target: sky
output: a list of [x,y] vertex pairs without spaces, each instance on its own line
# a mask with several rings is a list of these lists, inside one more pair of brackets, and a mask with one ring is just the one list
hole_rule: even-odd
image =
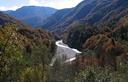
[[15,10],[23,6],[39,6],[52,7],[58,9],[69,8],[74,7],[82,1],[84,0],[0,0],[0,10]]

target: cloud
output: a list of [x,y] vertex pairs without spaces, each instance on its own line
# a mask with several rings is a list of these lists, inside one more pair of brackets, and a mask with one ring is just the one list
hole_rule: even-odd
[[66,8],[70,8],[75,6],[82,1],[84,0],[29,0],[29,5],[42,6],[46,6],[55,8],[59,9]]
[[59,9],[65,8],[69,8],[74,7],[83,0],[62,0],[64,1],[60,0],[52,0],[54,1],[49,4],[49,5],[53,5],[53,7],[55,7]]
[[15,10],[19,8],[21,7],[15,6],[11,6],[7,7],[3,6],[0,6],[0,10],[2,11],[9,10]]
[[[24,0],[15,0],[17,1],[14,1],[14,3],[9,2],[11,3],[8,2],[8,6],[6,3],[5,5],[1,3],[0,10],[3,10],[1,11],[6,10],[15,10],[23,6],[41,6],[52,7],[57,9],[70,8],[75,6],[82,1],[84,0],[26,0],[28,1]],[[9,5],[10,4],[12,5]]]
[[29,2],[28,6],[29,5],[41,6],[40,2],[38,1],[40,0],[29,0],[28,4]]
[[3,6],[2,7],[1,5],[0,10],[6,10],[7,8]]

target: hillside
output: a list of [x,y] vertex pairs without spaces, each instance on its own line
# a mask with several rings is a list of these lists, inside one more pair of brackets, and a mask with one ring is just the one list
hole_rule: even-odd
[[[48,32],[41,29],[32,29],[31,27],[27,27],[27,26],[23,24],[19,21],[8,15],[1,13],[0,14],[0,63],[0,72],[1,70],[0,77],[0,81],[5,82],[11,82],[9,81],[16,82],[18,81],[23,82],[28,81],[28,76],[33,77],[38,78],[38,75],[34,75],[37,74],[42,74],[42,76],[45,76],[48,72],[48,67],[51,60],[54,55],[55,47],[55,43],[51,33]],[[38,68],[38,72],[36,74],[34,71],[36,71]],[[42,78],[40,78],[44,81],[46,79]],[[32,70],[33,70],[33,74],[32,75]],[[45,67],[45,71],[44,69]],[[31,74],[30,72],[31,70]]]
[[2,12],[0,12],[0,25],[4,25],[3,26],[7,23],[17,24],[20,28],[29,27],[31,27],[18,20],[11,16],[9,16],[9,15]]
[[13,16],[18,19],[25,23],[26,23],[34,27],[38,26],[43,23],[41,22],[48,17],[53,14],[58,10],[53,8],[48,7],[44,7],[34,6],[25,6],[23,7],[22,7],[18,9],[15,11],[3,11],[6,13],[12,16]]
[[65,9],[59,10],[55,13],[43,21],[42,26],[43,24],[43,28],[45,28],[49,30],[53,30],[55,29],[51,27],[55,27],[54,26],[55,23],[56,25],[60,22],[65,19],[66,18],[64,18],[66,14],[70,12],[72,9],[73,8],[68,8],[70,9]]
[[[106,24],[108,25],[117,21],[122,17],[126,15],[128,10],[127,11],[128,5],[127,6],[128,2],[128,1],[126,0],[85,0],[82,2],[74,8],[71,9],[67,14],[67,12],[62,16],[64,17],[60,19],[62,20],[59,20],[52,24],[52,25],[47,22],[46,23],[42,25],[42,27],[49,28],[51,28],[53,32],[53,29],[55,33],[61,32],[60,33],[62,34],[67,27],[68,29],[68,26],[72,23],[76,21],[79,21],[81,23],[86,23],[97,26],[98,25]],[[52,17],[57,17],[54,15],[52,15]],[[51,20],[50,18],[47,20]]]

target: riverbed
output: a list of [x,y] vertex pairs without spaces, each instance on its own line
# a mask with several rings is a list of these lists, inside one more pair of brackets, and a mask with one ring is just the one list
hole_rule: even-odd
[[56,52],[56,53],[51,62],[50,66],[53,66],[55,61],[56,61],[57,57],[58,58],[64,59],[66,63],[69,62],[70,62],[76,59],[76,56],[82,53],[82,52],[79,51],[79,50],[72,48],[71,48],[66,44],[64,44],[62,40],[58,40],[60,41],[56,41],[56,47],[57,45]]

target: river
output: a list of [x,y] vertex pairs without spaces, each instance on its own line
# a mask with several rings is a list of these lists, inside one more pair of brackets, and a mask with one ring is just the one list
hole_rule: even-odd
[[55,61],[56,61],[57,58],[65,59],[65,63],[70,62],[76,59],[76,55],[78,55],[82,53],[78,50],[73,48],[71,48],[66,44],[64,44],[62,40],[58,40],[60,41],[56,41],[56,45],[57,47],[55,56],[53,57],[51,62],[50,66],[53,66]]

